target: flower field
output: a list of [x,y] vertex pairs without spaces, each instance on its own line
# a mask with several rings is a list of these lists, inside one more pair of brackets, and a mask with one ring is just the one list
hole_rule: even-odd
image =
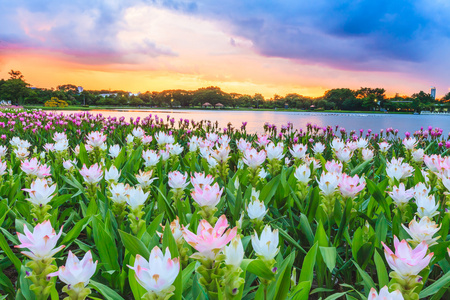
[[423,128],[413,133],[401,133],[391,128],[376,133],[369,129],[349,132],[339,127],[322,128],[312,125],[300,130],[288,124],[280,128],[266,123],[260,135],[247,133],[245,121],[240,127],[217,128],[217,124],[206,121],[179,120],[151,115],[143,119],[130,120],[111,118],[85,113],[66,115],[37,111],[8,110],[0,110],[0,299],[353,299],[450,299],[450,273],[449,241],[450,213],[450,140],[439,128]]

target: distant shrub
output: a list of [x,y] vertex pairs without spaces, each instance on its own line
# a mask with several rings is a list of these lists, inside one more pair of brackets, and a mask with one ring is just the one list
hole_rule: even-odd
[[68,103],[66,101],[62,100],[60,100],[56,97],[52,97],[52,98],[44,103],[44,106],[47,107],[67,107],[68,105]]

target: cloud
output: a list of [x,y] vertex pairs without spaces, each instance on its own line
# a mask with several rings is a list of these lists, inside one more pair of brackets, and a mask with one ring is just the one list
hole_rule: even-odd
[[370,0],[352,1],[244,1],[237,0],[233,1],[203,1],[198,7],[196,14],[221,20],[228,23],[233,33],[238,34],[252,41],[257,51],[263,55],[295,59],[305,63],[326,65],[334,68],[356,70],[398,70],[397,65],[390,62],[400,62],[422,63],[431,56],[430,45],[440,39],[449,39],[450,23],[446,20],[450,12],[450,6],[442,1],[412,1],[402,0],[396,1],[386,0],[374,1]]
[[141,2],[134,1],[113,1],[51,1],[32,1],[24,2],[9,1],[0,13],[0,50],[10,48],[40,50],[44,49],[65,55],[68,59],[86,64],[139,63],[132,58],[135,55],[141,57],[175,56],[178,55],[165,45],[157,45],[153,40],[145,39],[137,43],[127,44],[120,43],[117,37],[118,33],[126,29],[126,24],[123,19],[128,8]]

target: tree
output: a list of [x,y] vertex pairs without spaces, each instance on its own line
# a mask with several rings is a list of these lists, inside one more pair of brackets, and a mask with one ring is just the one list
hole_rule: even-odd
[[447,102],[449,102],[450,100],[450,92],[448,92],[443,98],[442,97],[440,101]]
[[24,78],[23,73],[22,75],[21,71],[17,71],[11,70],[11,71],[7,73],[10,75],[10,79],[19,79],[23,80]]
[[353,92],[351,89],[346,88],[340,88],[336,89],[332,89],[327,91],[324,96],[323,99],[327,100],[326,101],[334,103],[338,109],[342,109],[344,101],[349,100],[354,100],[355,98],[354,90]]
[[23,75],[18,71],[10,71],[11,78],[7,80],[2,84],[2,88],[0,98],[8,100],[12,100],[16,103],[20,105],[23,99],[29,95],[30,89],[27,87],[30,85],[23,80]]

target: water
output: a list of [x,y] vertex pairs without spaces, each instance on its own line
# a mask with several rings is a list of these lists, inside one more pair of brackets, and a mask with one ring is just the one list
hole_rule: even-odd
[[[248,122],[247,127],[247,132],[256,132],[260,133],[264,132],[263,126],[265,122],[276,125],[279,128],[289,122],[293,123],[295,129],[306,128],[307,123],[315,124],[322,127],[330,125],[343,127],[347,130],[371,129],[377,131],[391,127],[399,130],[401,134],[407,131],[412,132],[419,130],[422,126],[425,130],[429,126],[438,127],[443,129],[446,136],[450,131],[450,115],[423,115],[401,114],[375,114],[353,113],[332,113],[310,112],[263,111],[247,111],[193,110],[164,110],[160,109],[146,110],[119,109],[117,110],[91,110],[90,113],[95,114],[101,113],[104,117],[111,116],[118,117],[125,116],[127,119],[139,117],[143,118],[151,114],[154,116],[162,117],[166,122],[166,116],[169,115],[174,118],[177,123],[180,118],[198,121],[205,120],[218,121],[221,128],[226,127],[230,121],[234,127],[240,127],[244,121]],[[64,111],[65,114],[72,113],[76,111]]]

